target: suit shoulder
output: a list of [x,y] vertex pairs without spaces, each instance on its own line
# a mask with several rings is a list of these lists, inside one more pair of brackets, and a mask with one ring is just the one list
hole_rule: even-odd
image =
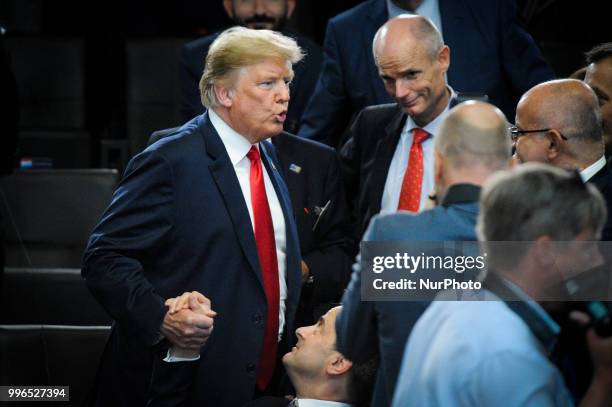
[[399,109],[399,105],[396,103],[389,103],[387,104],[382,104],[378,105],[368,106],[362,109],[357,116],[356,120],[378,121],[388,121],[398,113]]
[[369,17],[372,13],[377,4],[380,0],[369,0],[358,5],[337,15],[330,19],[329,24],[341,28],[352,27],[358,24],[362,20]]
[[199,131],[199,126],[198,121],[194,119],[177,129],[171,133],[164,136],[145,149],[145,152],[156,152],[171,160],[185,158],[195,153],[201,155],[203,144],[203,140]]
[[438,240],[446,238],[445,221],[449,219],[446,208],[440,206],[417,213],[403,211],[387,214],[379,214],[372,219],[369,229],[368,236],[368,240]]
[[207,52],[210,46],[214,40],[221,34],[217,32],[212,34],[190,41],[184,44],[181,48],[183,52],[189,54],[197,52]]
[[295,39],[299,46],[304,49],[308,52],[322,52],[322,47],[317,43],[308,37],[292,32],[282,33]]
[[332,156],[336,154],[336,150],[331,147],[322,143],[309,139],[302,138],[287,132],[284,132],[277,136],[278,138],[278,143],[274,143],[277,148],[284,144],[290,145],[295,148],[299,148],[302,149],[319,154],[329,155]]

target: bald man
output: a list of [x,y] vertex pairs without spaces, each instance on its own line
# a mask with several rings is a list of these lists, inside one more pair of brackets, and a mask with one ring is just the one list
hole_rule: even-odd
[[[590,87],[581,81],[570,79],[563,79],[542,83],[532,88],[522,96],[517,106],[516,125],[512,130],[512,138],[516,151],[516,156],[520,163],[533,161],[547,163],[560,168],[578,170],[583,181],[593,183],[600,191],[606,200],[609,213],[612,208],[612,173],[606,164],[601,113],[596,95]],[[602,240],[612,240],[612,223],[609,217],[602,234]]]
[[[506,118],[501,111],[490,104],[470,101],[454,107],[440,125],[434,147],[435,160],[433,177],[441,200],[441,205],[416,215],[405,212],[378,216],[373,219],[364,237],[363,241],[475,241],[476,237],[474,229],[479,208],[478,203],[480,187],[493,172],[507,168],[511,157],[511,146]],[[380,366],[374,391],[373,406],[390,406],[406,340],[415,322],[428,306],[428,302],[404,301],[361,301],[361,266],[358,262],[354,267],[352,278],[342,301],[343,311],[337,321],[338,350],[357,363],[372,357],[373,353],[380,351]]]
[[358,241],[373,216],[380,212],[391,213],[399,209],[417,212],[424,208],[434,187],[433,164],[433,144],[440,122],[454,103],[455,93],[446,83],[445,75],[450,65],[450,50],[443,42],[440,33],[426,17],[411,15],[402,15],[388,21],[376,33],[373,45],[374,60],[387,92],[396,103],[368,107],[361,111],[349,132],[350,137],[341,152],[346,179],[348,197],[356,197],[357,229]]

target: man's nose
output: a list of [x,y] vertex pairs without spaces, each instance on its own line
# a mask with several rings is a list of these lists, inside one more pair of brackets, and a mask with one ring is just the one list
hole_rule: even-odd
[[402,98],[406,96],[411,93],[412,90],[410,86],[406,81],[402,79],[398,79],[395,83],[395,94],[396,98]]
[[284,82],[280,85],[280,87],[278,95],[278,102],[281,103],[285,103],[289,101],[290,99],[290,91],[289,84]]
[[265,5],[266,0],[256,0],[255,3],[255,14],[258,15],[264,15],[266,10]]

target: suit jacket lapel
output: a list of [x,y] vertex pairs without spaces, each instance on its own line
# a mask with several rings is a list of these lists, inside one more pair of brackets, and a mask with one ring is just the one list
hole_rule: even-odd
[[226,150],[219,136],[209,120],[206,112],[201,118],[199,126],[203,136],[207,152],[213,161],[209,166],[211,173],[222,196],[234,227],[234,231],[250,266],[255,273],[260,283],[263,291],[262,273],[260,269],[257,251],[252,225],[246,204],[237,177]]
[[377,143],[375,152],[372,175],[370,186],[372,209],[372,215],[380,212],[381,202],[383,192],[390,164],[401,135],[402,130],[407,118],[406,114],[402,111],[400,106],[396,105],[397,111],[385,129],[385,136]]
[[[301,275],[291,271],[296,270],[300,270],[295,259],[300,259],[299,245],[293,212],[287,188],[274,162],[270,157],[275,157],[274,147],[271,143],[261,142],[260,147],[262,161],[270,177],[283,212],[285,220],[286,240],[286,251],[287,255],[286,276],[288,291],[300,287],[300,279]],[[297,298],[294,296],[288,296],[288,298]]]

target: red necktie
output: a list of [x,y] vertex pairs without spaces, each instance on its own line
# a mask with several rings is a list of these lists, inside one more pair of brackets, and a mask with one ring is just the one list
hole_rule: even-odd
[[250,182],[251,198],[254,222],[254,233],[268,308],[262,351],[260,357],[260,366],[257,378],[257,385],[262,391],[266,388],[274,372],[278,342],[279,322],[279,304],[280,300],[279,275],[274,232],[270,209],[265,189],[264,178],[259,150],[253,145],[247,154],[250,164]]
[[409,154],[409,161],[403,179],[398,206],[398,210],[406,210],[414,212],[418,211],[420,205],[423,174],[423,155],[422,142],[429,137],[429,133],[419,128],[413,129],[413,140]]

